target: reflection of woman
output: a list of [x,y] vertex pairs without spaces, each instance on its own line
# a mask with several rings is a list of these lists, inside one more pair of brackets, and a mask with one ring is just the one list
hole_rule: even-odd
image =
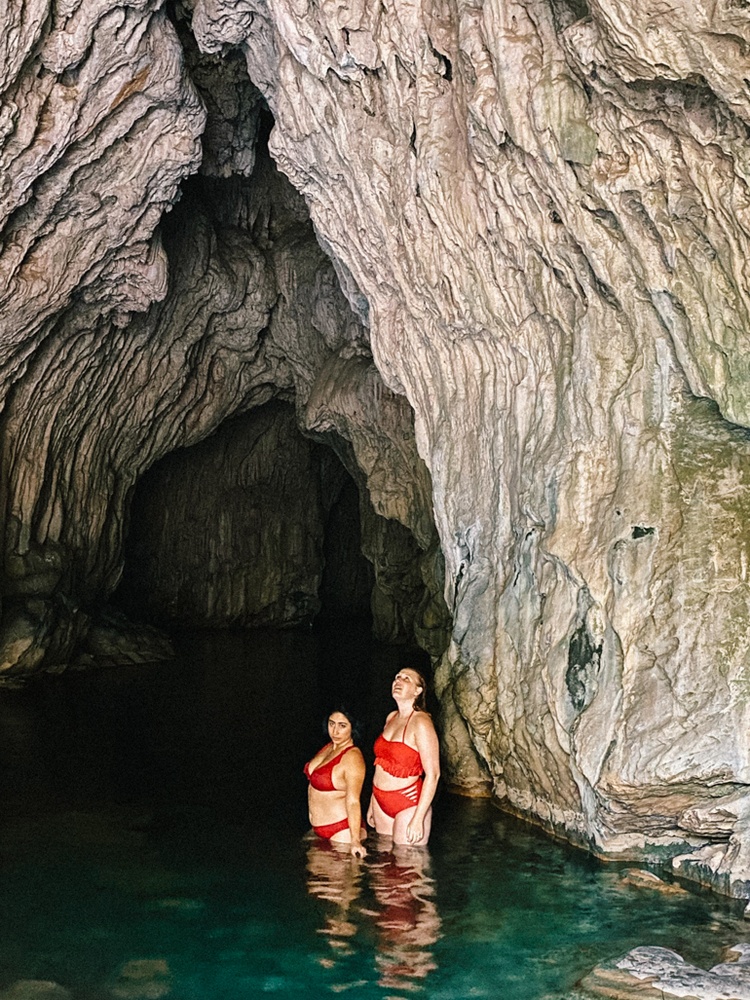
[[426,683],[421,674],[411,667],[397,672],[392,685],[392,695],[398,708],[388,715],[383,732],[375,742],[375,767],[372,796],[367,819],[379,834],[391,836],[395,844],[425,845],[429,839],[432,817],[432,802],[436,791],[440,773],[438,738],[431,718],[425,708]]
[[309,781],[308,796],[309,819],[317,835],[335,843],[350,844],[350,854],[362,858],[367,854],[362,842],[367,835],[362,822],[360,797],[365,774],[365,763],[361,752],[354,744],[354,727],[351,715],[341,708],[328,715],[327,728],[330,740],[305,766],[304,771]]
[[322,966],[331,969],[338,965],[338,960],[353,953],[353,944],[358,928],[352,917],[358,915],[350,913],[354,904],[360,895],[362,875],[366,869],[360,865],[352,865],[348,855],[327,841],[316,838],[309,848],[307,854],[307,886],[309,894],[323,902],[325,922],[319,933],[325,937],[331,948],[331,956],[321,956],[318,960]]
[[377,905],[374,915],[378,936],[376,960],[379,972],[379,985],[392,990],[415,991],[415,980],[425,980],[437,967],[432,947],[441,935],[441,920],[434,900],[435,888],[429,873],[429,854],[402,847],[398,847],[381,863],[370,866],[371,885]]

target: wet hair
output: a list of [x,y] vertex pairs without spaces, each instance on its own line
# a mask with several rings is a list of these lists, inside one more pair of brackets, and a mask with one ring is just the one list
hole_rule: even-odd
[[420,693],[414,698],[414,710],[427,712],[427,686],[425,678],[420,671],[413,667],[406,667],[401,669],[407,669],[416,675],[417,683],[422,689]]
[[351,712],[347,706],[339,704],[333,707],[325,716],[323,720],[323,731],[328,736],[328,723],[331,716],[336,713],[344,715],[351,725],[352,729],[352,738],[355,744],[361,743],[362,733],[362,725],[355,715]]

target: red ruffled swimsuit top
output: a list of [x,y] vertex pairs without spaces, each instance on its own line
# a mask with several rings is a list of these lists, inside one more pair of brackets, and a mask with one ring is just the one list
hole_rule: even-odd
[[309,763],[305,765],[304,772],[311,786],[318,791],[332,791],[336,790],[333,785],[332,772],[334,767],[339,763],[341,759],[347,751],[353,749],[353,744],[342,750],[339,754],[324,764],[317,767],[311,773],[309,769]]
[[391,775],[397,777],[421,776],[424,772],[421,757],[418,751],[404,742],[405,735],[409,720],[407,721],[401,741],[389,741],[381,733],[374,743],[375,764]]

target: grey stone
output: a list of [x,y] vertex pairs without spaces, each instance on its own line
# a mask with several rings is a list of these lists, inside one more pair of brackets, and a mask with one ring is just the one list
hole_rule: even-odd
[[637,947],[617,961],[599,967],[583,980],[581,984],[586,992],[601,996],[617,998],[640,996],[644,998],[696,998],[700,1000],[747,1000],[750,996],[750,946],[741,942],[729,950],[726,961],[706,971],[689,964],[679,955],[668,949],[656,947]]

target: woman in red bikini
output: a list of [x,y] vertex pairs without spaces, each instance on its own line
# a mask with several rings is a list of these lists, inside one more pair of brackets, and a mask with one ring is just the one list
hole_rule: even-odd
[[362,858],[367,853],[362,842],[367,834],[362,822],[360,798],[365,774],[365,763],[362,753],[354,744],[352,719],[347,711],[339,709],[328,715],[327,726],[330,741],[305,766],[304,771],[309,781],[308,796],[309,818],[316,834],[334,843],[348,844],[352,855]]
[[432,804],[440,774],[439,743],[433,722],[425,707],[426,684],[421,674],[412,668],[405,668],[397,673],[392,684],[392,695],[398,708],[388,715],[383,732],[375,742],[375,769],[373,781],[373,792],[366,821],[380,834],[392,837],[394,843],[421,846],[427,844],[431,830]]

